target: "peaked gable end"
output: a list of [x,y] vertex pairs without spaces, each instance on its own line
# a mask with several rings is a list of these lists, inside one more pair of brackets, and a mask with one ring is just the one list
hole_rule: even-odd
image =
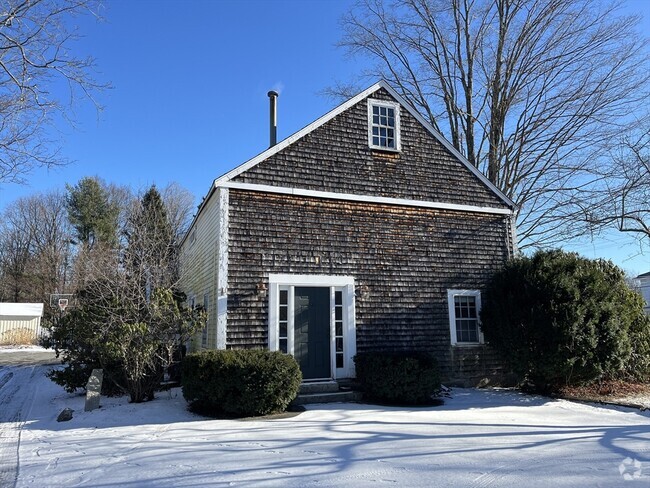
[[[245,164],[216,180],[216,186],[229,182],[357,195],[512,209],[514,205],[465,160],[386,84],[381,82],[360,94],[306,128]],[[371,148],[373,142],[369,127],[372,123],[372,110],[375,105],[395,107],[397,137],[394,148]]]

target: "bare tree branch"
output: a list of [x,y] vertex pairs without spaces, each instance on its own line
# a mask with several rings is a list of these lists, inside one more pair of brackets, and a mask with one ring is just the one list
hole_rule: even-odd
[[[95,15],[98,5],[96,0],[4,0],[0,8],[0,182],[23,183],[26,175],[36,168],[57,166],[68,162],[60,153],[60,145],[49,137],[48,132],[54,126],[57,116],[72,122],[72,112],[78,98],[90,100],[99,111],[96,94],[109,85],[94,80],[95,61],[91,58],[77,56],[71,50],[79,36],[70,26],[71,20],[81,15]],[[57,92],[62,81],[66,84],[69,100],[65,101]]]
[[611,164],[603,167],[601,171],[607,183],[600,192],[600,199],[590,206],[582,209],[584,218],[594,233],[605,227],[613,227],[620,231],[637,235],[646,245],[650,244],[650,129],[624,138],[611,152]]
[[415,107],[519,207],[517,221],[521,248],[547,246],[589,231],[581,208],[601,193],[605,180],[599,168],[610,144],[639,121],[631,117],[647,99],[650,86],[650,60],[646,51],[647,42],[635,30],[639,18],[620,14],[619,4],[591,0],[363,0],[343,18],[344,35],[341,43],[352,56],[367,56],[376,63],[364,76],[385,79]]

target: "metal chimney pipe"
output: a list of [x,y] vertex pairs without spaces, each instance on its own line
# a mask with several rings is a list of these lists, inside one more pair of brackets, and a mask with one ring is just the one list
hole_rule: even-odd
[[277,97],[280,95],[275,91],[272,90],[267,93],[270,101],[270,148],[277,144]]

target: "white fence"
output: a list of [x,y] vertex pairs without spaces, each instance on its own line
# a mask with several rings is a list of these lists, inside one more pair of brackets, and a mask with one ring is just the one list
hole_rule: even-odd
[[0,303],[0,344],[12,344],[18,342],[26,342],[30,341],[34,342],[42,335],[41,320],[44,307],[42,303]]

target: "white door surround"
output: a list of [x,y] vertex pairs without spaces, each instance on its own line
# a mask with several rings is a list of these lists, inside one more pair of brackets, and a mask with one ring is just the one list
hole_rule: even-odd
[[[330,354],[332,379],[355,377],[353,358],[356,353],[356,339],[354,278],[349,276],[269,274],[269,284],[268,345],[270,350],[283,350],[290,354],[294,355],[294,342],[293,317],[294,305],[293,300],[295,287],[318,287],[329,288],[330,298]],[[284,300],[281,321],[281,291]]]

